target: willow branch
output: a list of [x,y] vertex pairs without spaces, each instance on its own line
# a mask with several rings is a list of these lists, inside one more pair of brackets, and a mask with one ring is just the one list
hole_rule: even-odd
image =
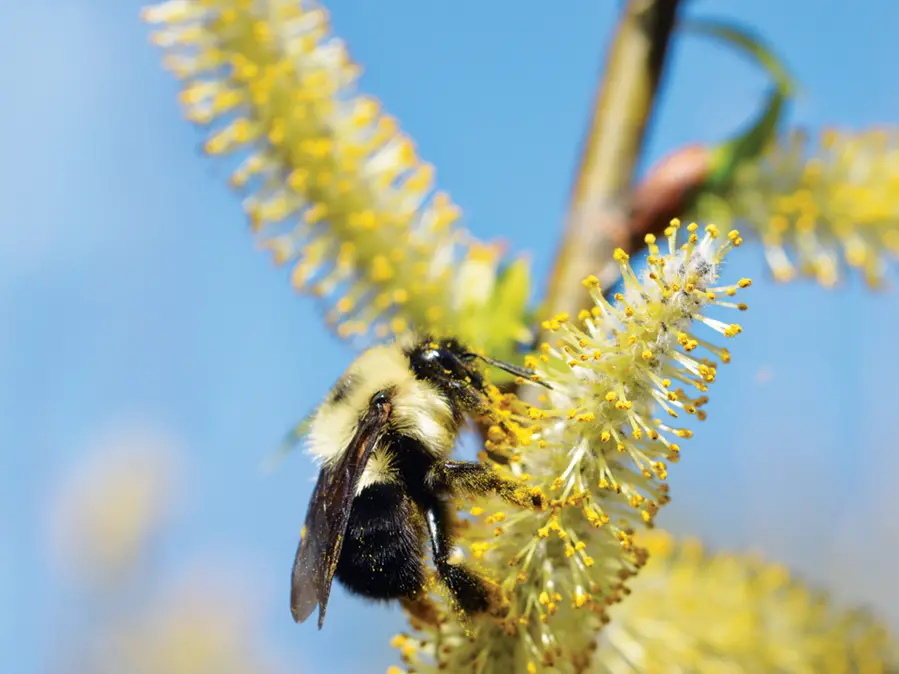
[[[588,294],[581,284],[582,278],[595,273],[600,262],[612,259],[613,249],[631,247],[631,211],[630,194],[646,131],[662,75],[669,42],[676,20],[680,0],[628,0],[608,55],[604,78],[596,96],[593,115],[571,195],[569,213],[543,308],[544,315],[566,312],[575,315],[589,303]],[[616,264],[599,280],[607,285],[615,280],[619,268]]]

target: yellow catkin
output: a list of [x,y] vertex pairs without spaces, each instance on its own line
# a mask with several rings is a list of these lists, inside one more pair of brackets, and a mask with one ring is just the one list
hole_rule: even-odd
[[632,596],[608,611],[612,622],[600,635],[599,647],[589,672],[595,674],[683,671],[761,674],[769,672],[890,672],[899,664],[897,646],[879,621],[861,612],[837,609],[793,579],[784,568],[749,557],[706,553],[695,540],[677,541],[665,531],[642,532],[637,540],[650,551],[649,562],[631,584]]
[[[705,316],[712,307],[734,308],[729,298],[749,284],[719,284],[721,262],[740,238],[739,233],[687,223],[687,240],[678,243],[679,223],[673,222],[668,233],[668,251],[657,250],[647,271],[637,276],[625,255],[615,257],[623,269],[624,288],[612,304],[588,277],[584,285],[595,303],[589,319],[558,314],[545,320],[552,337],[526,360],[549,387],[538,406],[530,408],[511,394],[498,394],[493,400],[511,422],[530,429],[535,442],[521,450],[512,472],[526,473],[550,500],[547,510],[511,512],[493,499],[477,503],[478,513],[460,533],[460,543],[471,559],[505,590],[507,603],[501,623],[477,619],[468,624],[472,638],[465,638],[466,625],[453,618],[441,624],[439,635],[427,628],[416,634],[424,648],[413,664],[416,672],[463,671],[474,661],[484,673],[527,670],[577,672],[590,660],[596,636],[609,619],[609,608],[627,599],[629,581],[646,564],[647,552],[639,543],[636,531],[652,524],[660,509],[670,500],[664,479],[681,450],[677,442],[692,436],[676,419],[704,416],[705,393],[716,378],[721,347],[713,343],[738,338],[738,326]],[[504,434],[494,433],[491,441],[500,445]]]
[[[435,190],[433,167],[418,157],[413,143],[374,99],[355,93],[360,68],[351,61],[342,43],[331,36],[328,13],[316,2],[292,0],[172,0],[144,9],[143,18],[156,27],[152,41],[164,51],[164,63],[182,82],[181,104],[188,120],[214,128],[203,146],[209,155],[241,157],[229,183],[244,195],[244,207],[261,245],[270,250],[276,263],[292,266],[292,284],[332,306],[328,321],[341,336],[388,335],[414,326],[440,333],[472,338],[469,317],[473,304],[482,322],[490,318],[489,297],[501,265],[493,247],[479,244],[456,224],[461,212],[446,194]],[[514,321],[499,321],[489,327],[499,341],[522,328]]]
[[800,275],[814,278],[825,287],[833,286],[843,278],[846,270],[858,270],[871,287],[881,287],[888,261],[899,256],[899,134],[895,127],[854,133],[825,130],[815,142],[798,130],[780,139],[760,160],[741,167],[725,199],[710,195],[699,199],[695,208],[697,217],[713,215],[718,220],[737,223],[763,243],[766,259],[776,280],[787,281]]

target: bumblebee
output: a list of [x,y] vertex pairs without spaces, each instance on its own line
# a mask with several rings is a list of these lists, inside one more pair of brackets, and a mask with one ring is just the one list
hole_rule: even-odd
[[533,372],[473,353],[454,339],[435,341],[428,337],[409,338],[369,348],[352,363],[311,417],[306,431],[310,452],[321,461],[321,469],[311,499],[292,571],[291,610],[295,622],[303,623],[318,606],[318,628],[322,628],[334,577],[351,593],[375,601],[397,600],[422,621],[435,622],[436,610],[427,597],[426,549],[429,545],[437,575],[462,613],[471,615],[488,611],[496,604],[498,587],[462,565],[450,563],[453,540],[452,498],[463,494],[478,495],[495,494],[518,507],[545,508],[542,495],[498,474],[492,467],[476,462],[448,460],[466,417],[483,410],[486,404],[484,379],[477,366],[479,360],[518,376],[531,377]]

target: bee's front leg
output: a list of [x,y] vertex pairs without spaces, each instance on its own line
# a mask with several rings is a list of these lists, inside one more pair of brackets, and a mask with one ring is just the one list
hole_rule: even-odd
[[432,486],[440,487],[452,493],[460,492],[475,495],[486,495],[495,494],[512,504],[531,509],[544,509],[546,505],[546,498],[542,491],[504,477],[491,467],[477,462],[445,461],[437,464],[430,470],[427,479]]

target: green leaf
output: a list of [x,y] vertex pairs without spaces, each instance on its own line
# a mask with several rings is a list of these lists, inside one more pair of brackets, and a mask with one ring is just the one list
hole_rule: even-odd
[[[499,275],[494,293],[490,303],[492,322],[502,327],[502,331],[509,342],[518,343],[529,339],[530,333],[525,322],[525,315],[530,293],[530,264],[528,259],[523,257],[517,259],[505,267]],[[514,352],[514,343],[505,349]]]
[[774,84],[760,112],[744,131],[740,132],[713,151],[710,174],[703,189],[718,191],[726,190],[738,166],[745,162],[758,158],[776,137],[784,111],[788,103],[795,95],[798,87],[782,61],[774,51],[754,32],[724,21],[705,19],[686,20],[680,27],[686,31],[720,40],[746,54],[768,74]]
[[735,47],[742,51],[763,68],[770,76],[785,97],[792,97],[797,93],[798,87],[783,62],[778,56],[763,40],[757,33],[722,20],[706,19],[689,19],[682,22],[680,29],[700,35],[710,37],[724,41],[730,46]]
[[[471,308],[466,314],[464,322],[464,336],[469,343],[494,359],[520,364],[521,357],[518,351],[518,345],[531,339],[531,334],[526,321],[530,289],[530,264],[528,259],[522,257],[502,266],[496,273],[491,294],[483,303]],[[500,384],[510,381],[513,377],[496,368],[491,368],[490,379],[493,383]]]
[[757,117],[744,132],[738,134],[732,139],[712,150],[710,158],[710,171],[703,188],[718,191],[726,189],[732,181],[736,169],[744,162],[758,158],[777,136],[783,111],[786,101],[782,91],[777,88],[769,92],[766,103]]

